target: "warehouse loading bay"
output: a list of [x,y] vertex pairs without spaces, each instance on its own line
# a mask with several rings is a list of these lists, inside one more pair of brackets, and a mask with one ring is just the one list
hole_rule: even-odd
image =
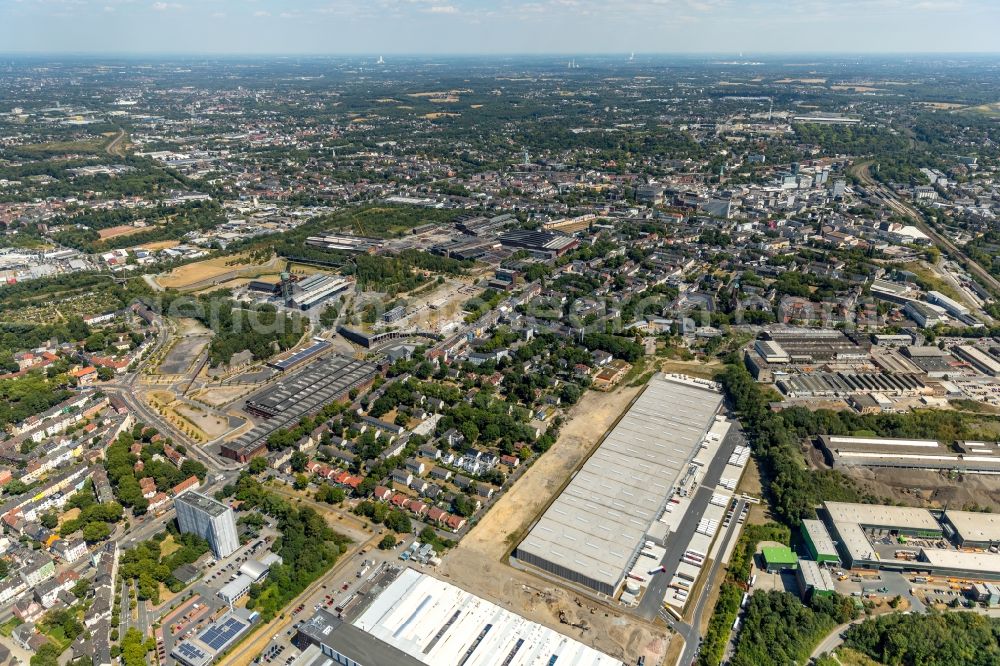
[[[679,619],[694,600],[699,577],[727,561],[753,499],[735,493],[751,454],[738,421],[726,417],[721,390],[714,383],[676,375],[657,375],[606,436],[591,457],[535,523],[511,556],[512,565],[606,601],[615,601],[645,619]],[[707,593],[708,584],[698,588]]]

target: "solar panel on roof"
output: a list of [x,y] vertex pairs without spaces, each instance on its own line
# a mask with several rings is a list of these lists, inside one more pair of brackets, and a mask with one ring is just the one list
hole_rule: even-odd
[[179,647],[179,651],[186,656],[202,656],[205,654],[203,652],[194,646],[188,643],[182,643]]
[[229,643],[247,626],[237,619],[232,617],[220,624],[214,625],[205,630],[199,637],[201,641],[217,652],[221,650]]

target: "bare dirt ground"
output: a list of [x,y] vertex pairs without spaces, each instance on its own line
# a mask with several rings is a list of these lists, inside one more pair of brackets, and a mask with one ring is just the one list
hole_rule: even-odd
[[[950,507],[954,509],[989,507],[995,511],[1000,510],[1000,478],[988,475],[967,474],[951,477],[946,473],[930,470],[921,470],[878,468],[842,468],[842,472],[856,483],[862,492],[894,502],[900,502],[906,505],[933,508]],[[821,452],[810,445],[803,450],[807,465],[813,469],[828,469]]]
[[191,395],[191,397],[215,407],[217,407],[228,404],[254,391],[258,390],[261,386],[253,385],[243,385],[230,387],[212,386],[198,391]]
[[499,561],[511,550],[515,542],[559,490],[572,472],[587,456],[625,409],[640,392],[640,388],[624,387],[612,393],[587,392],[571,410],[556,442],[514,485],[492,508],[461,542],[456,552],[470,549]]
[[625,387],[611,393],[588,392],[571,411],[557,441],[492,508],[455,549],[448,553],[435,575],[526,617],[568,635],[605,653],[632,664],[644,654],[648,665],[660,663],[670,642],[666,628],[641,621],[570,590],[510,566],[507,562],[508,554],[530,525],[562,487],[572,471],[580,465],[640,391],[640,387]]
[[206,435],[208,440],[225,435],[229,432],[230,428],[227,420],[213,414],[207,412],[199,407],[194,407],[185,403],[177,402],[171,406],[176,413],[192,424]]
[[197,358],[211,341],[211,335],[179,338],[172,346],[157,370],[160,375],[181,375],[186,373]]
[[145,243],[139,246],[143,249],[149,250],[151,251],[156,250],[169,249],[180,245],[180,242],[175,240],[164,240],[155,242]]
[[971,474],[950,478],[947,474],[926,470],[880,469],[858,469],[844,470],[858,485],[865,492],[913,506],[940,508],[947,506],[953,509],[971,508],[975,506],[991,508],[995,511],[1000,510],[1000,479],[992,476]]
[[[741,480],[738,490],[754,497],[763,498],[763,485],[759,468],[755,460],[751,458]],[[758,504],[749,504],[750,510],[746,521],[748,525],[761,525],[770,522],[774,519],[769,512],[767,502],[763,501]]]

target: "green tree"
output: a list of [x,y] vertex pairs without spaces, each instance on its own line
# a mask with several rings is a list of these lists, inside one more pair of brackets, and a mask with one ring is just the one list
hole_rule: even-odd
[[55,513],[47,512],[41,516],[40,523],[46,528],[51,530],[56,528],[58,524],[58,517]]
[[61,653],[58,647],[52,641],[48,641],[42,645],[30,659],[30,666],[58,666],[58,659]]
[[298,472],[303,472],[309,462],[309,458],[308,455],[300,451],[294,451],[291,456],[289,463],[293,471]]
[[93,522],[88,524],[82,529],[82,538],[89,543],[105,540],[110,536],[110,529],[106,522]]
[[264,457],[259,456],[251,459],[248,469],[251,474],[257,475],[265,471],[268,468],[267,461]]

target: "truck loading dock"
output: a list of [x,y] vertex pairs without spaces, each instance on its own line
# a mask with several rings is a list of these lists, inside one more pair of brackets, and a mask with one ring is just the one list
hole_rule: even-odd
[[514,559],[606,595],[615,595],[637,559],[652,526],[663,514],[676,483],[685,473],[712,425],[722,403],[722,395],[712,383],[657,374],[580,470],[532,528],[513,554]]
[[996,551],[1000,542],[1000,520],[989,514],[959,511],[935,512],[922,508],[826,502],[820,512],[839,550],[846,567],[924,572],[938,575],[996,579],[1000,578],[1000,555]]

